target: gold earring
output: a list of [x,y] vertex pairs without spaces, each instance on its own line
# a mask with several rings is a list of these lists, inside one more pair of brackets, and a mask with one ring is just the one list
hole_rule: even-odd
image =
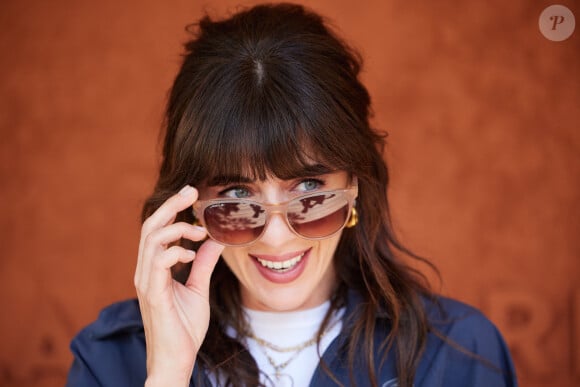
[[347,228],[351,228],[355,226],[358,222],[359,218],[358,217],[358,213],[355,207],[353,206],[351,209],[350,217],[349,218],[345,226]]

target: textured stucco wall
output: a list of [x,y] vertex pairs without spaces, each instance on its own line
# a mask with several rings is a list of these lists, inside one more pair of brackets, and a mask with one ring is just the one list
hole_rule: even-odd
[[[521,0],[459,1],[309,1],[302,2],[327,15],[366,59],[364,77],[374,99],[375,125],[391,133],[385,157],[391,164],[393,213],[402,239],[418,253],[429,257],[442,271],[443,284],[435,284],[442,292],[480,307],[500,326],[513,350],[522,386],[571,386],[580,384],[580,293],[578,260],[580,219],[580,39],[578,30],[565,42],[551,42],[538,31],[538,16],[550,2]],[[0,1],[0,343],[0,386],[60,386],[71,359],[67,347],[72,334],[95,318],[99,309],[112,301],[133,296],[132,278],[138,240],[140,204],[152,187],[159,154],[157,140],[165,96],[177,66],[185,26],[206,11],[220,16],[244,1],[88,1],[84,0],[24,1]],[[580,4],[569,0],[560,2],[580,17]]]

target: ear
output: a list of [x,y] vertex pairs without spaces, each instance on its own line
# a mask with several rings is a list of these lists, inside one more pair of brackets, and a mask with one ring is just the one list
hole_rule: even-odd
[[353,203],[353,206],[356,205],[356,198],[358,198],[358,180],[357,176],[353,176],[351,180],[351,187],[355,188],[354,189],[354,197],[355,199]]

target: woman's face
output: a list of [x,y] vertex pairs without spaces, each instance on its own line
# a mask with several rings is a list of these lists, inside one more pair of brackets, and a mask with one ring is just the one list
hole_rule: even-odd
[[[270,311],[291,311],[314,307],[329,299],[334,289],[336,278],[332,261],[342,230],[327,238],[319,240],[311,240],[303,238],[292,232],[284,218],[284,214],[274,213],[260,238],[250,245],[241,247],[226,247],[221,256],[240,283],[242,303],[250,309]],[[322,175],[286,180],[271,177],[263,181],[253,181],[220,186],[211,186],[200,189],[200,199],[227,198],[246,198],[254,201],[271,204],[281,203],[300,195],[322,191],[349,188],[348,174],[342,170]]]

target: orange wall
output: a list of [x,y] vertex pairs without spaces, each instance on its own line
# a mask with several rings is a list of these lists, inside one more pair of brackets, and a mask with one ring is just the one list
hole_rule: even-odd
[[[364,78],[374,98],[376,126],[390,131],[387,158],[391,165],[393,210],[402,239],[417,252],[431,258],[443,274],[442,292],[480,307],[502,329],[513,350],[522,386],[571,386],[580,383],[580,288],[579,279],[580,179],[580,27],[567,41],[556,43],[543,38],[538,29],[538,15],[551,2],[520,0],[406,2],[393,0],[355,1],[311,0],[302,2],[329,16],[366,59]],[[157,137],[165,96],[179,62],[180,44],[185,38],[184,25],[198,18],[204,9],[221,16],[241,1],[91,1],[81,0],[25,1],[9,0],[0,2],[0,306],[0,386],[61,386],[71,359],[67,346],[74,332],[95,318],[98,310],[112,301],[133,296],[132,278],[138,240],[140,204],[152,188],[158,155]],[[580,4],[562,0],[575,14],[580,25]]]

